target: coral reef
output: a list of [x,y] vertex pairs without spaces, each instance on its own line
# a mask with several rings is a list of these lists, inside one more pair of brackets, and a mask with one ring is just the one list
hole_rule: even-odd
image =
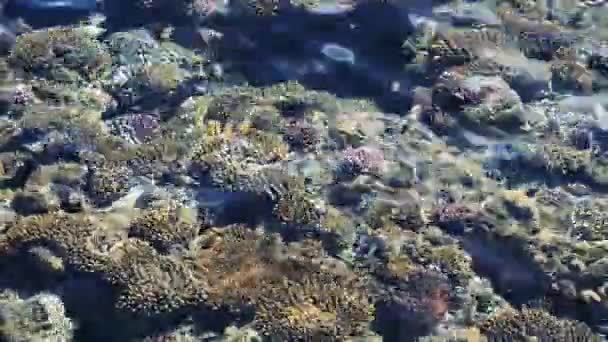
[[156,0],[104,1],[98,13],[78,23],[30,28],[8,19],[3,24],[11,47],[0,61],[0,333],[5,340],[236,341],[441,341],[598,340],[607,333],[608,301],[606,228],[608,144],[605,90],[608,84],[605,9],[591,4],[548,6],[542,1],[506,0],[496,4],[440,1],[417,4],[394,1]]

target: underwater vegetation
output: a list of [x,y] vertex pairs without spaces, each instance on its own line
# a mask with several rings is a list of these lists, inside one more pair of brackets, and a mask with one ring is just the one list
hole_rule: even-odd
[[40,76],[48,79],[67,83],[93,81],[97,79],[110,69],[111,58],[109,54],[96,38],[97,33],[93,28],[58,27],[51,29],[30,32],[18,37],[10,56],[10,62],[34,76]]

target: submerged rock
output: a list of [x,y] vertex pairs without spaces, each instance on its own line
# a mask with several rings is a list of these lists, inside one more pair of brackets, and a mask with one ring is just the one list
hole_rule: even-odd
[[498,26],[502,23],[497,15],[489,8],[484,4],[480,2],[476,3],[461,3],[457,5],[447,6],[440,6],[434,9],[435,17],[448,19],[453,25],[458,26]]
[[521,128],[525,123],[522,103],[520,98],[515,91],[513,91],[505,81],[497,77],[474,76],[464,80],[462,86],[471,93],[473,97],[480,99],[480,105],[476,106],[471,106],[464,111],[467,118],[476,122],[488,124],[507,131]]
[[339,45],[331,43],[326,43],[328,44],[324,44],[321,50],[321,53],[332,60],[336,62],[340,62],[350,64],[355,64],[355,54],[349,49],[343,47]]

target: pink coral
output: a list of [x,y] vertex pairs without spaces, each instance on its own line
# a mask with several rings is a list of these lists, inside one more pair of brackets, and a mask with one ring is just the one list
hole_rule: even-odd
[[369,147],[363,147],[355,148],[349,147],[344,151],[342,163],[342,170],[351,174],[372,173],[378,172],[382,168],[384,161],[384,156],[382,151],[378,149]]

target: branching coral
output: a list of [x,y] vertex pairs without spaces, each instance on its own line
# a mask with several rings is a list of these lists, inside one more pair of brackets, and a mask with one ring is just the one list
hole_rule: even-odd
[[86,189],[94,203],[101,205],[106,205],[126,194],[129,190],[131,178],[133,174],[131,170],[123,163],[111,161],[105,161],[100,163],[90,165]]
[[321,139],[319,131],[313,126],[301,121],[291,121],[287,126],[284,133],[284,139],[292,149],[306,151],[306,152],[315,150]]
[[435,223],[442,228],[450,232],[462,233],[469,229],[470,229],[478,215],[475,211],[463,204],[455,203],[451,203],[437,208],[433,215]]
[[275,204],[273,212],[274,216],[281,222],[287,224],[318,226],[322,217],[322,213],[315,203],[313,196],[306,191],[306,186],[303,178],[287,176],[272,179],[269,186],[276,195],[274,202]]
[[225,94],[222,94],[211,99],[206,112],[206,118],[209,120],[216,120],[224,123],[228,122],[239,123],[248,117],[252,108],[255,103],[255,99],[251,94],[247,94],[243,88],[239,91],[229,92]]
[[157,115],[149,114],[145,114],[133,114],[119,117],[112,119],[109,123],[111,133],[126,140],[130,143],[135,144],[147,143],[160,136],[160,119]]
[[59,248],[62,257],[70,263],[84,270],[98,271],[103,270],[103,258],[88,249],[87,238],[92,235],[96,228],[92,220],[88,217],[80,215],[73,215],[59,211],[43,215],[30,216],[19,220],[13,225],[8,230],[0,239],[0,252],[5,253],[17,249],[26,244],[40,244],[47,245],[52,248]]
[[571,148],[555,145],[546,145],[539,153],[541,158],[543,158],[546,170],[554,174],[562,176],[575,176],[589,171],[591,159],[589,151],[579,151]]
[[349,147],[344,150],[343,159],[339,171],[345,175],[358,175],[364,173],[369,173],[373,174],[377,173],[382,169],[384,162],[384,156],[382,151],[378,149],[370,147],[361,147],[355,148]]
[[534,338],[543,341],[547,340],[556,341],[600,341],[600,338],[592,332],[590,328],[584,324],[568,320],[561,320],[544,311],[536,309],[525,309],[518,311],[511,309],[506,309],[499,312],[479,325],[482,333],[492,340],[526,340],[530,338]]
[[113,98],[102,90],[98,88],[81,87],[80,85],[59,82],[43,79],[34,81],[31,87],[32,95],[35,95],[35,100],[31,98],[30,103],[34,103],[41,101],[52,106],[56,106],[81,105],[89,109],[95,109],[101,112],[113,108],[115,104]]
[[148,209],[131,223],[129,235],[137,237],[150,242],[158,251],[168,251],[173,245],[180,245],[184,248],[187,248],[190,242],[194,240],[199,234],[201,227],[194,222],[191,222],[190,217],[184,217],[183,212],[189,209],[176,207],[173,205],[164,205],[158,208]]
[[368,209],[365,215],[365,219],[371,228],[378,229],[388,225],[396,225],[405,229],[411,229],[415,230],[423,226],[424,224],[419,206],[415,203],[394,203],[387,201],[375,200]]
[[122,309],[146,315],[168,312],[190,305],[198,305],[204,303],[207,297],[205,283],[203,279],[196,277],[188,265],[181,260],[170,256],[162,256],[146,242],[136,239],[129,239],[112,251],[112,258],[110,270],[107,275],[111,281],[122,289],[116,305]]
[[324,269],[319,261],[326,258],[314,243],[311,247],[295,248],[284,244],[275,237],[268,237],[259,232],[236,226],[209,235],[204,244],[205,248],[200,251],[197,264],[201,272],[206,273],[210,284],[209,298],[211,302],[236,308],[251,307],[255,310],[255,325],[262,332],[275,338],[287,339],[322,340],[334,340],[342,337],[361,334],[372,317],[373,311],[362,286],[353,274],[336,273]]
[[605,205],[599,201],[595,203],[591,202],[579,202],[574,208],[571,214],[572,226],[570,233],[574,239],[585,241],[605,241],[608,237],[605,227],[608,218],[606,215]]
[[169,171],[176,172],[172,175],[176,176],[181,173],[184,159],[189,154],[188,147],[179,142],[171,132],[163,132],[162,136],[155,139],[148,144],[140,145],[135,148],[120,159],[132,170],[134,174],[147,177],[151,179],[159,179],[167,174]]
[[[120,225],[110,219],[92,215],[88,216],[56,212],[50,214],[28,217],[11,226],[0,242],[0,250],[4,253],[20,248],[20,246],[41,244],[58,250],[60,257],[70,265],[81,271],[94,272],[114,285],[118,291],[117,307],[137,313],[149,315],[173,310],[203,303],[206,297],[204,279],[196,277],[186,262],[177,256],[163,256],[146,241],[135,238],[128,238],[127,233]],[[180,233],[164,235],[154,232],[154,225],[147,234],[139,234],[152,240],[172,239]],[[145,215],[133,225],[143,229],[140,225],[147,219]],[[181,239],[187,239],[186,233]]]
[[435,246],[428,244],[423,244],[425,245],[418,246],[416,250],[417,255],[413,256],[418,263],[429,266],[433,265],[438,268],[444,273],[456,281],[457,284],[466,284],[474,275],[472,258],[456,244],[449,244],[441,246]]
[[[320,274],[305,277],[298,281],[291,281],[287,280],[278,288],[271,290],[267,290],[266,296],[260,298],[257,305],[257,316],[258,326],[261,331],[276,338],[281,337],[287,339],[325,340],[330,341],[341,337],[361,335],[365,328],[365,324],[373,313],[373,307],[368,304],[365,294],[352,288],[352,284],[344,283],[331,276]],[[280,288],[284,293],[280,295],[271,294]]]
[[244,162],[249,160],[259,164],[264,164],[279,160],[285,159],[289,150],[288,145],[284,143],[278,135],[261,131],[251,127],[249,123],[243,123],[237,126],[230,124],[224,125],[217,121],[211,120],[205,124],[203,135],[194,145],[191,158],[194,161],[203,161],[203,165],[206,158],[222,158],[222,157]]

